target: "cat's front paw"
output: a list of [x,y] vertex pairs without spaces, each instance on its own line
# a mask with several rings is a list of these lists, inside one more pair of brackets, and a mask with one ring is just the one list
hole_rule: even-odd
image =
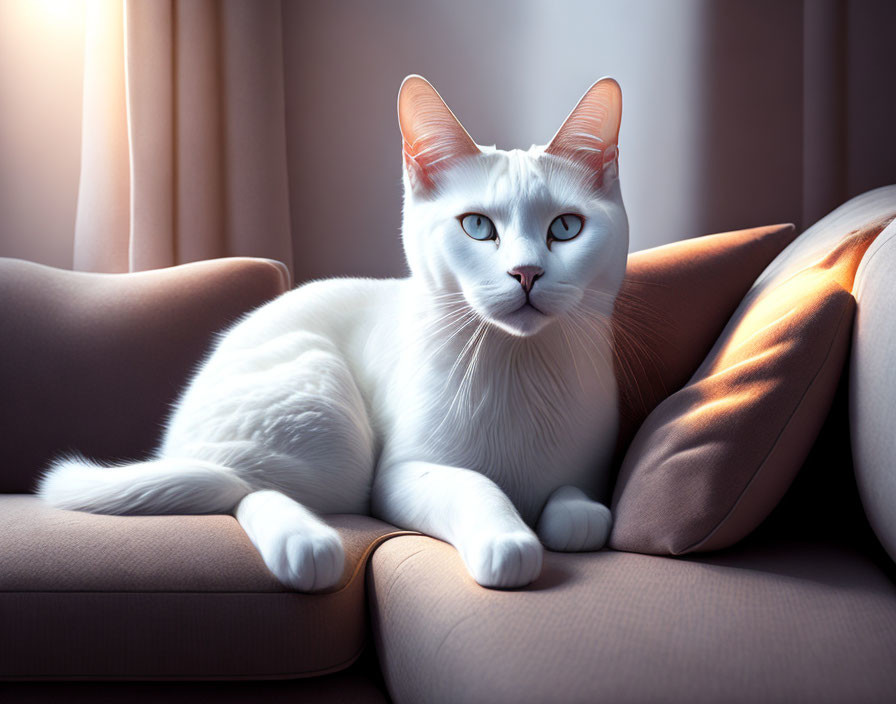
[[543,548],[538,538],[529,531],[523,530],[489,536],[476,541],[460,552],[472,577],[482,586],[496,588],[510,588],[528,585],[538,577],[542,568]]
[[281,583],[293,589],[303,592],[312,592],[327,589],[336,585],[342,575],[345,561],[343,545],[337,532],[327,526],[322,526],[311,531],[303,530],[294,532],[286,530],[268,544],[259,547],[264,561]]
[[606,544],[612,525],[612,516],[610,510],[604,505],[589,499],[580,491],[572,487],[565,487],[555,492],[547,503],[538,522],[536,532],[543,543],[549,550],[568,552],[599,550]]

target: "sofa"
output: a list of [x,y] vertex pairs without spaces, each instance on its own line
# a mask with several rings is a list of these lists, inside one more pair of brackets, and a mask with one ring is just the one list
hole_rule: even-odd
[[[474,584],[452,546],[365,516],[328,516],[346,545],[346,568],[339,586],[323,594],[290,593],[273,578],[233,516],[106,516],[52,509],[31,493],[49,458],[74,449],[96,458],[140,458],[153,448],[173,399],[220,329],[290,287],[285,266],[268,260],[235,257],[131,274],[93,274],[63,271],[20,260],[0,260],[0,493],[0,701],[175,701],[205,697],[218,701],[387,702],[896,702],[896,509],[889,500],[896,496],[896,225],[882,231],[863,256],[853,287],[857,305],[850,352],[822,427],[790,488],[757,529],[728,549],[674,556],[607,550],[594,553],[546,553],[543,574],[533,585],[519,590],[488,590]],[[886,187],[852,200],[787,245],[745,244],[754,250],[734,250],[745,283],[720,282],[742,298],[760,272],[767,278],[788,259],[813,258],[832,247],[831,232],[896,209],[896,187]],[[708,299],[705,320],[706,347],[732,310]],[[621,433],[621,457],[630,438]]]

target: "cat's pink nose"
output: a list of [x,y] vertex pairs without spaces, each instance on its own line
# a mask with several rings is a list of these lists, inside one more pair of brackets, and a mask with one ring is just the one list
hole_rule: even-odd
[[515,267],[507,272],[509,275],[514,278],[520,283],[527,295],[529,294],[536,280],[542,276],[544,272],[543,268],[535,265],[525,265]]

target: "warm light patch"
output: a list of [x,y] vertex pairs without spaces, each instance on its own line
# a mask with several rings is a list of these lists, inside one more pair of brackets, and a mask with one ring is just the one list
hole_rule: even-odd
[[713,372],[726,371],[742,363],[744,355],[772,354],[776,346],[785,344],[797,334],[800,316],[794,314],[802,311],[827,290],[838,286],[847,292],[852,288],[855,272],[864,253],[880,232],[894,217],[888,217],[846,235],[838,245],[820,260],[798,272],[775,288],[772,294],[763,296],[750,307],[735,329],[713,365]]
[[774,294],[762,297],[750,308],[732,333],[713,366],[713,372],[727,369],[750,358],[769,354],[776,346],[785,342],[794,334],[793,329],[799,326],[800,316],[793,313],[802,311],[802,303],[813,300],[822,290],[831,285],[831,276],[826,270],[810,269],[799,274],[775,289]]
[[23,6],[32,16],[32,21],[41,21],[51,23],[57,26],[75,25],[83,22],[85,11],[86,0],[28,0]]
[[694,389],[699,389],[703,400],[682,418],[697,426],[712,421],[712,417],[725,417],[762,403],[764,398],[774,394],[782,368],[791,368],[784,360],[793,360],[801,354],[801,343],[810,319],[819,312],[818,302],[826,300],[837,292],[845,293],[842,285],[857,265],[853,237],[848,239],[822,262],[803,269],[770,291],[766,291],[748,306],[730,332],[726,341],[702,372],[703,378],[694,383]]
[[728,413],[743,403],[748,402],[754,399],[754,394],[750,393],[745,393],[735,394],[734,393],[717,398],[712,398],[696,406],[685,415],[690,422],[699,422],[699,419],[707,416],[714,419],[719,413]]
[[744,346],[773,328],[779,327],[787,323],[789,318],[798,312],[798,308],[795,306],[765,325],[759,325],[754,331],[746,330],[737,330],[727,348],[732,351]]

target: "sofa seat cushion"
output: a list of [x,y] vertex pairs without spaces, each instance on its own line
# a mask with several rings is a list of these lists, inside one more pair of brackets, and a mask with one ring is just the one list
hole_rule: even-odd
[[791,702],[896,701],[896,585],[868,558],[846,547],[798,542],[763,544],[753,540],[714,556],[672,558],[611,551],[572,554],[546,553],[543,575],[531,587],[514,591],[487,590],[472,582],[454,548],[430,538],[415,536],[395,539],[379,547],[370,562],[368,582],[377,648],[390,694],[396,702]]
[[109,516],[53,509],[31,495],[0,495],[0,677],[10,679],[178,679],[299,677],[332,672],[348,667],[362,651],[365,638],[364,565],[374,546],[396,532],[391,526],[365,516],[333,516],[328,519],[339,530],[346,548],[346,569],[340,584],[328,593],[300,594],[286,590],[270,573],[235,518],[225,515],[185,516]]

